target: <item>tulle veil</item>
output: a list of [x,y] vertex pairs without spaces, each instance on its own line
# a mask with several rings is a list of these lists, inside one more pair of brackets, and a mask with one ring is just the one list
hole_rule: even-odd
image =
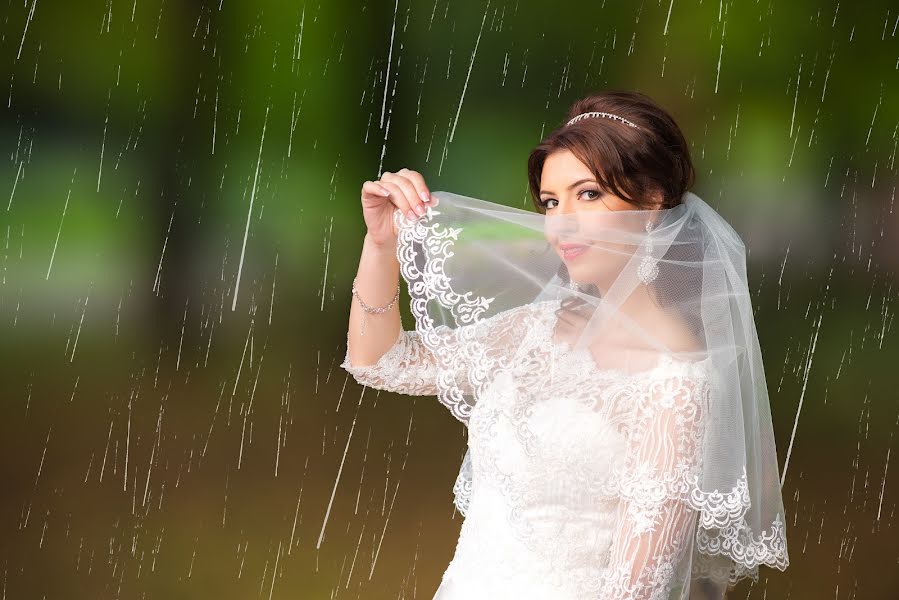
[[[422,218],[411,220],[396,209],[394,217],[399,230],[397,252],[417,331],[436,359],[439,399],[457,419],[467,424],[480,399],[503,374],[513,373],[523,359],[513,340],[503,344],[503,331],[482,339],[468,335],[478,323],[487,323],[516,310],[552,311],[558,321],[559,343],[589,360],[571,385],[594,390],[601,400],[603,378],[610,373],[639,377],[672,360],[696,365],[707,376],[700,400],[686,419],[681,415],[669,424],[680,438],[660,438],[657,421],[622,418],[619,424],[631,439],[656,438],[675,455],[664,472],[645,456],[625,456],[601,479],[584,476],[583,495],[619,496],[649,510],[663,502],[677,502],[692,514],[690,553],[680,562],[686,586],[699,580],[722,588],[746,576],[757,579],[759,564],[785,569],[788,561],[779,471],[763,363],[748,286],[744,242],[727,221],[692,191],[672,208],[654,210],[594,211],[548,215],[439,190]],[[453,488],[458,510],[465,515],[473,486],[471,450],[466,452]],[[566,244],[575,249],[566,256],[559,250]]]

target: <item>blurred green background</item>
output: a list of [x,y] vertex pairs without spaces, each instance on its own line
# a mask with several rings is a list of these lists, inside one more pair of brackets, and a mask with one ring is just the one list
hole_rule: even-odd
[[742,582],[732,598],[899,598],[899,473],[889,462],[899,419],[897,310],[899,251],[896,156],[899,133],[899,8],[894,1],[648,2],[552,3],[523,0],[353,2],[118,0],[23,0],[1,9],[2,191],[0,198],[0,355],[2,366],[0,584],[3,598],[431,598],[454,549],[462,516],[454,512],[451,488],[465,449],[465,429],[434,399],[363,390],[342,368],[351,287],[364,233],[358,197],[363,181],[406,167],[422,172],[430,187],[528,208],[525,161],[530,149],[562,121],[572,100],[609,87],[648,93],[673,114],[690,142],[698,177],[694,191],[726,216],[746,241],[757,322],[766,364],[784,486],[791,565],[785,574],[762,566],[758,583]]

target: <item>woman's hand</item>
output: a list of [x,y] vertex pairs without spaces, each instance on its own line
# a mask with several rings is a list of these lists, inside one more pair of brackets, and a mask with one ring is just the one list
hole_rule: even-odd
[[396,173],[385,172],[378,181],[365,181],[362,187],[361,200],[364,220],[368,229],[368,236],[375,244],[388,246],[396,243],[397,229],[393,222],[393,215],[395,208],[399,208],[410,220],[425,214],[427,205],[436,205],[436,199],[432,199],[428,188],[421,174],[405,167]]

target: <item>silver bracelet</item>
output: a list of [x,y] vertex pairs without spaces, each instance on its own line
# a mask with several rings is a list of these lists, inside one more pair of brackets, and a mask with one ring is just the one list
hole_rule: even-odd
[[[352,288],[352,295],[356,297],[365,312],[373,314],[381,314],[391,309],[398,300],[400,292],[400,285],[398,282],[396,292],[394,297],[390,302],[390,303],[382,307],[373,307],[366,305],[359,295],[359,294],[356,288],[356,278],[354,277]],[[364,335],[365,316],[363,314],[360,335]]]

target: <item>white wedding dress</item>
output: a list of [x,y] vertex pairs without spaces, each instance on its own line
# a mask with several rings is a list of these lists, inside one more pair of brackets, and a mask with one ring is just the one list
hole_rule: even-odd
[[[658,363],[637,375],[598,367],[588,350],[576,350],[553,339],[557,301],[547,300],[512,309],[454,331],[455,340],[495,341],[497,351],[515,354],[510,368],[494,371],[469,414],[461,418],[456,407],[448,407],[467,425],[471,465],[471,488],[465,491],[464,520],[454,554],[433,600],[560,599],[622,600],[679,598],[685,581],[689,581],[697,513],[681,502],[668,500],[664,488],[693,466],[691,450],[699,437],[690,428],[707,401],[707,361],[686,363],[662,354]],[[348,354],[341,365],[362,385],[412,395],[437,395],[433,358],[415,331],[402,331],[394,345],[372,366],[352,366]],[[645,479],[637,482],[640,492],[628,503],[598,484],[622,461],[629,444],[636,444],[633,456],[647,457]],[[570,375],[596,369],[592,388],[584,389],[584,378]],[[651,424],[638,432],[628,428],[637,423]]]

